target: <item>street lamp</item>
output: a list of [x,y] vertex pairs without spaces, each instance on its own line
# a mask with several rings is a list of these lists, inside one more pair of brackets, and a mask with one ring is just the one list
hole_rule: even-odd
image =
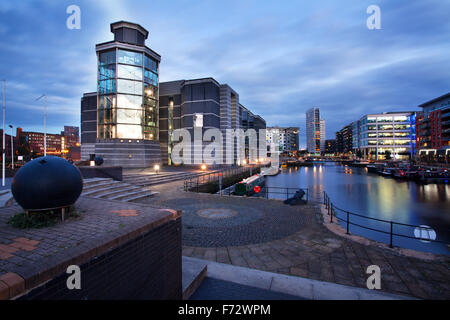
[[158,172],[160,169],[160,168],[159,164],[155,164],[154,167],[154,171],[155,169],[156,174],[158,174]]
[[14,154],[13,137],[13,125],[9,125],[9,126],[11,129],[11,153],[12,165],[12,169],[14,169]]
[[42,98],[44,98],[44,156],[46,156],[47,150],[46,127],[47,108],[47,97],[45,93],[38,98],[34,101],[37,101],[41,99]]

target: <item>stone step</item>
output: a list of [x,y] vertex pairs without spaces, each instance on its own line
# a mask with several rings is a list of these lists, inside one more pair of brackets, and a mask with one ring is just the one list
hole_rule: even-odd
[[91,185],[100,183],[109,181],[113,181],[113,179],[111,178],[90,178],[88,179],[83,179],[83,182],[84,186],[89,186]]
[[119,200],[125,202],[130,202],[146,198],[154,196],[158,194],[159,194],[159,192],[155,192],[148,190],[143,192],[141,191],[136,192],[132,193],[128,193],[130,194],[124,196],[117,199],[117,198],[114,200]]
[[13,197],[12,193],[8,190],[5,191],[7,192],[2,192],[0,195],[0,207],[5,207],[12,198],[13,200]]
[[125,196],[131,192],[140,191],[138,192],[146,191],[140,186],[134,186],[130,185],[130,186],[120,189],[102,194],[96,196],[99,198],[111,200],[117,200],[121,198],[123,196]]
[[127,187],[131,185],[127,183],[121,183],[119,180],[118,183],[110,184],[99,186],[94,186],[92,187],[87,189],[83,189],[83,195],[88,196],[94,196],[97,194],[107,191],[111,191],[125,187]]
[[207,263],[203,261],[190,259],[183,256],[182,259],[182,289],[183,293],[182,296],[183,300],[188,300],[190,297],[197,289],[201,284],[207,275]]
[[117,187],[123,184],[119,181],[112,181],[110,182],[105,182],[97,184],[93,184],[88,186],[84,186],[83,189],[83,193],[86,194],[91,194],[96,192],[97,191],[107,190],[108,189]]
[[180,180],[191,177],[195,177],[199,174],[188,174],[179,175],[175,175],[168,177],[157,177],[147,178],[135,179],[133,182],[140,185],[145,186],[153,185],[158,184],[175,181]]
[[180,175],[181,174],[177,174],[163,175],[157,174],[159,175],[144,175],[129,177],[124,177],[124,181],[127,182],[133,182],[135,183],[148,180],[158,179],[176,177]]
[[122,192],[135,187],[137,187],[129,184],[120,183],[114,185],[110,187],[104,187],[100,189],[96,189],[82,194],[86,196],[101,198],[105,195],[113,194],[117,192]]

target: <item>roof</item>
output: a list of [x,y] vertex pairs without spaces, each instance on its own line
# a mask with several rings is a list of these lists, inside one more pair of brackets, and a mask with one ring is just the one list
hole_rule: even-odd
[[448,93],[447,93],[439,97],[433,99],[418,106],[419,107],[423,108],[431,104],[444,99],[449,98],[450,100],[450,92]]
[[115,22],[110,24],[111,31],[113,34],[116,29],[124,27],[133,29],[137,30],[143,34],[146,40],[148,38],[149,32],[144,28],[141,25],[134,23],[122,20],[122,21]]

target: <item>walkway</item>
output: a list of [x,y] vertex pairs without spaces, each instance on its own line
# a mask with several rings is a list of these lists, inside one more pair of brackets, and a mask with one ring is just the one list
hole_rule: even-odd
[[152,189],[161,193],[142,202],[183,210],[183,255],[233,265],[358,287],[366,288],[367,267],[374,264],[381,267],[382,291],[426,299],[450,299],[450,257],[442,256],[432,261],[403,256],[393,251],[375,246],[368,246],[336,235],[322,225],[320,212],[314,205],[289,207],[275,200],[251,199],[232,197],[220,197],[216,195],[188,193],[182,191],[182,181],[156,186]]

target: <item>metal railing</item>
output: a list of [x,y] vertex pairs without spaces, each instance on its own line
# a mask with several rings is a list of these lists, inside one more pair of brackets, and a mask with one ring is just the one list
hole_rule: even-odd
[[[399,237],[430,242],[443,243],[441,244],[449,245],[449,243],[447,242],[429,238],[424,238],[398,233],[393,230],[397,227],[402,227],[418,229],[424,231],[436,232],[435,230],[429,227],[408,224],[375,218],[351,212],[340,208],[333,204],[327,193],[323,190],[323,204],[330,218],[330,222],[333,223],[333,217],[339,222],[343,222],[346,226],[346,233],[350,235],[350,225],[384,234],[389,235],[389,245],[392,249],[393,245],[394,237]],[[351,217],[357,217],[371,221],[376,221],[387,225],[389,231],[377,229],[372,227],[351,221]],[[344,215],[345,219],[341,216]]]
[[[293,197],[297,191],[302,190],[305,192],[304,199],[307,203],[309,200],[309,188],[299,188],[277,187],[270,187],[262,186],[260,192],[252,194],[252,197],[257,197],[269,199],[282,199],[286,200]],[[226,195],[229,196],[233,195],[233,190],[230,188],[226,188],[228,189],[223,190],[222,195]],[[270,195],[276,195],[275,197],[271,197]]]
[[222,175],[222,179],[224,179],[246,173],[246,172],[250,175],[257,173],[260,168],[264,166],[259,165],[250,167],[252,166],[233,167],[225,169],[206,173],[184,179],[184,191],[190,191],[199,192],[199,189],[204,185],[212,183],[215,183],[219,181],[220,175]]

